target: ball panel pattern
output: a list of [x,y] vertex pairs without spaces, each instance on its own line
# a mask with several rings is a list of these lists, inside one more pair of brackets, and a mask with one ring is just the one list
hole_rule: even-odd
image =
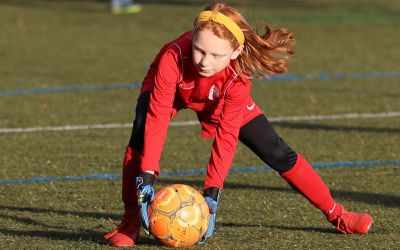
[[194,244],[199,241],[204,234],[208,226],[209,218],[209,208],[203,196],[195,189],[189,186],[181,184],[175,184],[162,188],[156,195],[149,209],[150,226],[150,230],[153,236],[158,239],[162,243],[166,245],[177,247],[189,246]]

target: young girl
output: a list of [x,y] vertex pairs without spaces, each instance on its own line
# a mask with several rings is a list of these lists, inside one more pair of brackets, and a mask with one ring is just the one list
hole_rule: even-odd
[[277,134],[271,124],[250,96],[251,77],[286,72],[288,59],[292,53],[290,48],[295,42],[291,33],[284,29],[271,30],[265,25],[266,34],[261,36],[253,30],[237,10],[223,3],[216,3],[209,6],[196,17],[193,30],[185,33],[178,38],[164,45],[152,64],[143,82],[136,108],[136,115],[129,144],[126,149],[123,167],[122,190],[122,197],[125,207],[121,222],[117,229],[104,237],[114,246],[134,246],[138,240],[141,224],[148,230],[147,204],[154,198],[154,191],[152,186],[159,173],[159,161],[170,120],[182,109],[189,108],[195,111],[201,124],[203,137],[214,138],[204,186],[204,195],[210,210],[210,225],[201,242],[211,236],[215,225],[215,217],[221,190],[233,159],[238,139],[248,147],[267,164],[276,171],[294,188],[325,214],[327,218],[342,234],[366,234],[374,220],[369,214],[348,212],[331,197],[330,191],[315,171],[303,157],[292,149]]

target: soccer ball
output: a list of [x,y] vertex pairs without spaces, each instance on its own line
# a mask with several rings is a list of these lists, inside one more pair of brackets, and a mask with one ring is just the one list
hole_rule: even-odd
[[150,231],[154,237],[158,239],[163,244],[175,247],[191,246],[192,245],[199,241],[207,229],[209,221],[209,208],[203,196],[196,190],[189,186],[181,184],[175,184],[165,187],[157,192],[148,210],[149,216]]

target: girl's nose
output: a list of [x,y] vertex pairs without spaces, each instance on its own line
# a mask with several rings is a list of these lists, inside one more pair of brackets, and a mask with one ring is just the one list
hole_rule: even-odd
[[205,67],[210,65],[211,60],[211,56],[205,55],[202,57],[201,64],[204,68]]

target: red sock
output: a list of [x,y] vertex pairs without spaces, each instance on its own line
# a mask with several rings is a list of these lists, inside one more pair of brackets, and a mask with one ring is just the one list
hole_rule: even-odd
[[329,190],[323,181],[315,171],[305,159],[299,154],[297,154],[297,159],[296,163],[293,168],[286,172],[281,173],[281,175],[291,186],[297,190],[306,198],[316,207],[320,209],[325,215],[332,213],[335,207],[335,202],[331,195]]
[[128,146],[126,149],[124,161],[123,165],[122,186],[122,198],[125,208],[125,215],[132,214],[138,214],[138,200],[137,191],[135,183],[136,176],[138,176],[140,172],[140,153],[133,149]]

